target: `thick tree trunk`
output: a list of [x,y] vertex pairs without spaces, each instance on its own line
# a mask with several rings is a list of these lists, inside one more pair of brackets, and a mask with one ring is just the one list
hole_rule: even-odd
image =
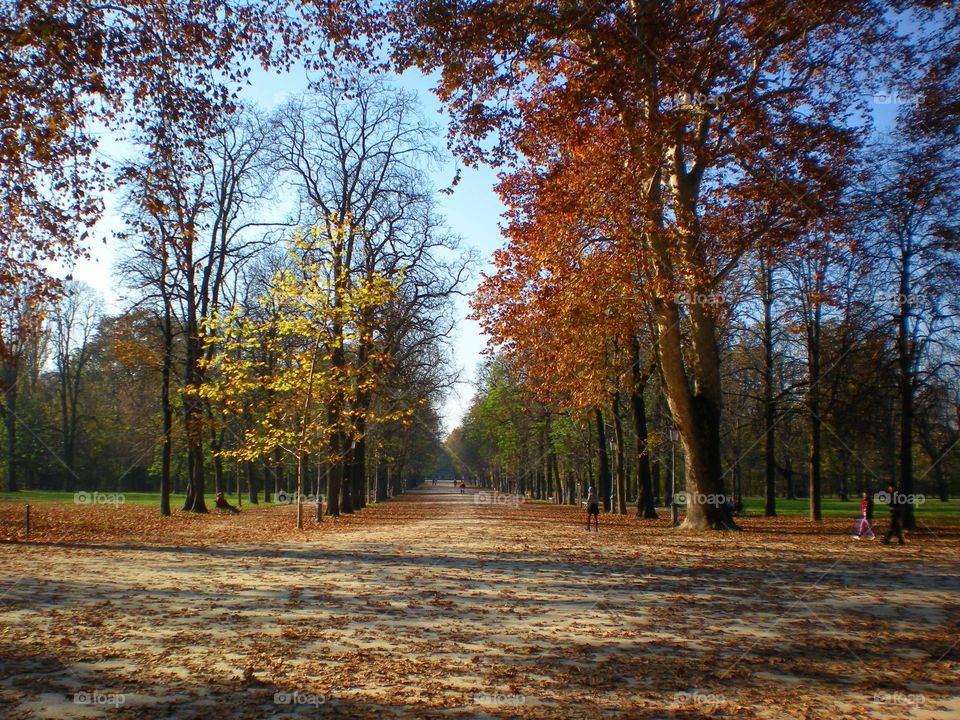
[[595,420],[597,432],[597,443],[599,467],[598,490],[605,512],[611,512],[612,496],[612,482],[604,421],[601,408],[595,407]]
[[686,457],[687,513],[682,527],[694,530],[719,529],[737,529],[726,503],[720,452],[720,413],[719,356],[712,322],[696,304],[690,307],[693,330],[698,382],[695,387],[691,387],[684,364],[679,314],[676,302],[661,299],[657,305],[658,344],[659,364],[669,407],[680,435]]

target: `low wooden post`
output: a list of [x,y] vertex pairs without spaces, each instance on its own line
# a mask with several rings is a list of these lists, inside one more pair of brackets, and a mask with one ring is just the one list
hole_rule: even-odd
[[25,508],[25,539],[29,538],[30,526],[30,505],[26,503]]

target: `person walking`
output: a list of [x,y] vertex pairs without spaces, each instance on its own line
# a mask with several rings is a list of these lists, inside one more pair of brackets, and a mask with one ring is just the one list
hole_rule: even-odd
[[598,533],[599,529],[599,499],[592,486],[588,488],[587,505],[587,530],[590,531],[591,517],[593,517],[595,524],[595,528]]
[[876,537],[870,522],[872,519],[872,506],[870,500],[870,492],[863,492],[860,507],[860,517],[858,530],[854,538],[860,540],[866,532],[868,539],[872,540]]
[[888,501],[891,516],[890,521],[890,526],[881,544],[889,544],[894,534],[898,537],[899,545],[904,545],[905,541],[903,533],[903,515],[905,498],[896,485],[890,482],[887,487],[887,492],[889,496]]

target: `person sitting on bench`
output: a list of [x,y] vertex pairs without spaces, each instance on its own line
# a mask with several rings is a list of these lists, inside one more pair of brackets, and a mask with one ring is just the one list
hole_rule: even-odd
[[216,494],[215,503],[216,508],[220,510],[228,510],[235,514],[240,513],[239,509],[229,503],[224,497],[224,493],[220,492]]

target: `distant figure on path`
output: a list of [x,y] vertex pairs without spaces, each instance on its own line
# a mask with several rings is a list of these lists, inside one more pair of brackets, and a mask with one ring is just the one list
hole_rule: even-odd
[[858,533],[853,537],[859,541],[866,531],[868,539],[875,540],[875,534],[870,522],[872,518],[872,511],[869,492],[863,492],[860,507],[860,513],[861,515],[857,532]]
[[216,508],[222,510],[228,510],[232,513],[236,514],[241,513],[239,509],[229,503],[224,497],[224,493],[220,492],[216,494],[215,503]]
[[587,530],[590,531],[591,516],[593,516],[597,532],[599,528],[598,520],[599,516],[599,500],[592,486],[588,488],[587,505]]
[[884,544],[889,544],[892,536],[896,535],[899,541],[898,545],[904,545],[905,541],[903,533],[903,514],[905,498],[896,485],[890,482],[887,487],[889,508],[891,513],[890,526],[882,542]]

